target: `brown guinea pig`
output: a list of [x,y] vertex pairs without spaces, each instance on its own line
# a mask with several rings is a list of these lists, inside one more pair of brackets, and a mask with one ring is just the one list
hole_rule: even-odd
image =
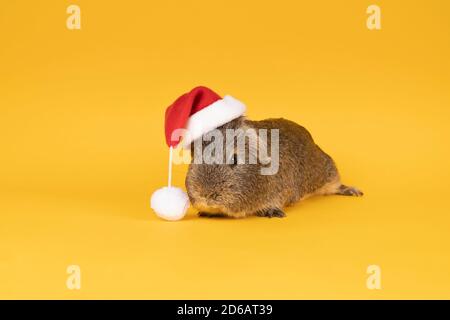
[[[193,160],[189,167],[186,179],[187,192],[192,205],[199,211],[199,215],[208,217],[221,216],[240,218],[254,215],[264,217],[286,217],[283,208],[313,195],[328,195],[332,194],[354,196],[362,196],[362,192],[355,188],[346,186],[341,183],[338,171],[332,158],[324,152],[315,144],[311,135],[305,128],[291,121],[284,119],[268,119],[260,121],[253,121],[240,117],[222,126],[217,129],[225,136],[228,129],[240,129],[247,130],[253,128],[252,132],[259,132],[259,129],[278,130],[278,166],[275,174],[261,174],[261,170],[265,165],[259,162],[255,164],[244,163],[238,160],[236,149],[232,155],[232,161],[224,161],[220,164],[212,163],[195,163],[196,148],[200,145],[203,149],[213,142],[204,139],[199,143],[191,144],[191,150]],[[267,136],[263,137],[257,133],[257,139],[261,140],[269,146],[273,145]],[[245,144],[249,152],[244,158],[248,161],[251,153],[255,151],[246,140]],[[225,150],[222,156],[227,157]],[[227,141],[225,145],[231,143]]]

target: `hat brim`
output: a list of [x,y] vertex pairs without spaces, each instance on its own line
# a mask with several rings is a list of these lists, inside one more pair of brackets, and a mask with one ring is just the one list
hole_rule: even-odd
[[185,133],[183,137],[182,144],[183,148],[189,148],[192,142],[196,140],[205,134],[243,115],[246,110],[246,105],[229,95],[227,95],[222,99],[218,100],[194,114],[188,120]]

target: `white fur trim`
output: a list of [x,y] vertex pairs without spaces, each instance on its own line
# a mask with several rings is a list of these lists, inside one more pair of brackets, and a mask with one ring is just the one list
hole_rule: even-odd
[[204,108],[190,117],[186,126],[187,133],[184,135],[182,143],[184,148],[188,148],[192,142],[199,138],[203,135],[243,115],[246,111],[246,107],[243,103],[229,95],[226,95],[223,99],[219,100]]
[[182,189],[174,187],[165,187],[155,191],[152,195],[151,200],[151,207],[160,218],[171,221],[181,220],[185,215],[189,206],[189,199],[186,193]]

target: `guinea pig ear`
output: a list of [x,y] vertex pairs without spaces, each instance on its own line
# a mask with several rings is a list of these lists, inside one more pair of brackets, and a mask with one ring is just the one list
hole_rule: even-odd
[[[245,164],[266,164],[270,162],[270,158],[267,153],[267,134],[262,133],[257,131],[253,128],[244,128],[239,134],[238,139],[245,139],[245,150],[241,150],[238,148],[235,152],[240,160],[245,159]],[[246,155],[248,152],[248,158]],[[243,154],[241,153],[246,152]]]
[[271,163],[271,158],[269,155],[268,150],[270,147],[268,144],[267,130],[258,130],[258,132],[254,129],[249,129],[246,131],[246,135],[248,138],[246,142],[246,148],[248,149],[249,155],[248,160],[249,164],[256,164],[265,165]]
[[[262,135],[253,128],[245,127],[237,129],[230,137],[229,135],[225,140],[226,143],[224,152],[226,164],[266,164],[271,162],[267,152],[268,147],[267,144],[267,136],[266,132],[262,132]],[[245,141],[244,148],[242,148],[242,141]]]

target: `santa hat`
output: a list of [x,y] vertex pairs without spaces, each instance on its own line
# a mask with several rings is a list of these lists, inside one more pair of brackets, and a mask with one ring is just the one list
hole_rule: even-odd
[[[151,199],[151,206],[160,217],[169,220],[178,220],[183,218],[189,206],[189,202],[188,197],[185,192],[178,188],[171,186],[172,161],[173,149],[181,143],[183,147],[188,148],[192,142],[209,132],[241,116],[245,113],[246,109],[245,105],[236,99],[228,95],[222,98],[216,93],[207,87],[199,86],[186,93],[181,96],[171,105],[167,109],[165,115],[165,135],[170,154],[169,159],[169,173],[168,186],[154,192]],[[176,134],[181,132],[175,132],[180,129],[184,129],[183,134]]]

